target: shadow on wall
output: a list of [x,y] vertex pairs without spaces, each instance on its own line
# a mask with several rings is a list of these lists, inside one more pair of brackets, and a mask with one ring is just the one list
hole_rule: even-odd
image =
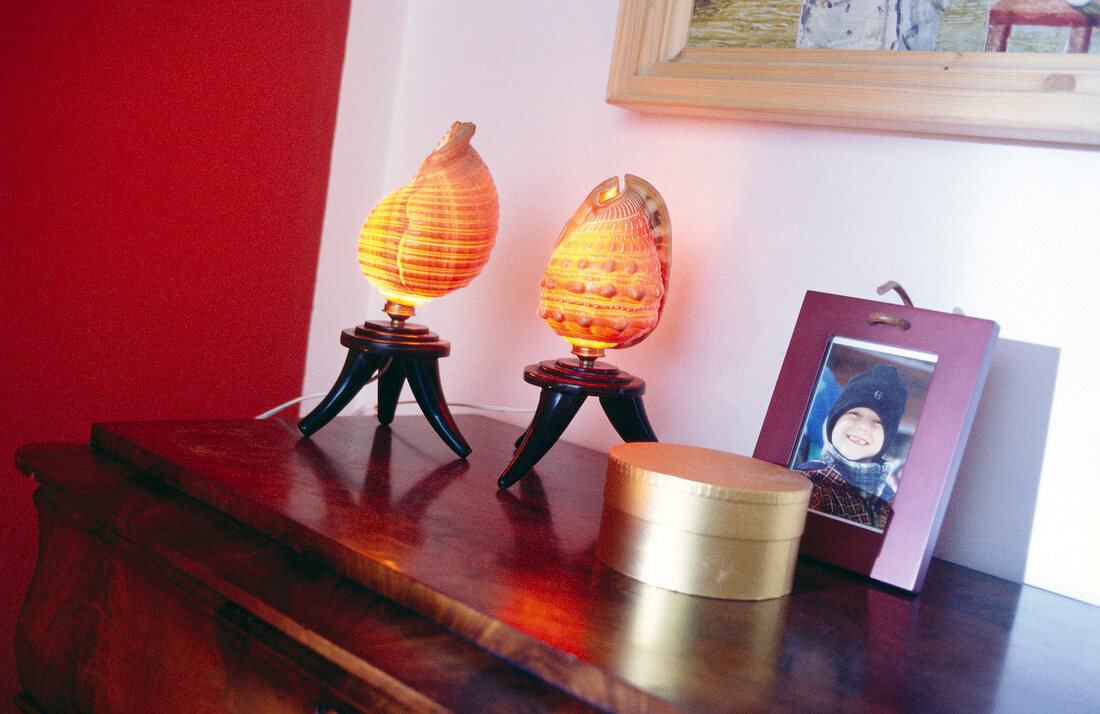
[[969,566],[1012,581],[1023,582],[1050,419],[1054,388],[1060,355],[1059,348],[999,339],[978,409],[944,518],[935,553],[937,557]]

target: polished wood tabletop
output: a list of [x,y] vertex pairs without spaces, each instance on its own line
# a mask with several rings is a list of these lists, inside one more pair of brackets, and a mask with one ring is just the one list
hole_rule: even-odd
[[[768,710],[980,711],[1023,707],[1061,711],[1096,710],[1100,679],[1100,609],[934,559],[921,595],[912,596],[812,560],[800,559],[791,595],[761,602],[718,600],[669,592],[631,579],[602,564],[595,555],[607,455],[561,441],[508,492],[495,488],[522,428],[477,415],[456,417],[473,451],[458,460],[420,415],[396,418],[388,428],[364,417],[340,417],[306,440],[287,419],[95,424],[90,446],[29,445],[17,453],[17,465],[42,483],[38,498],[59,512],[79,511],[126,540],[148,539],[147,549],[217,588],[235,607],[293,636],[313,656],[356,659],[368,631],[379,635],[368,648],[387,674],[409,687],[408,709],[426,708],[427,700],[453,710],[745,711]],[[23,645],[28,679],[42,675],[32,641]]]

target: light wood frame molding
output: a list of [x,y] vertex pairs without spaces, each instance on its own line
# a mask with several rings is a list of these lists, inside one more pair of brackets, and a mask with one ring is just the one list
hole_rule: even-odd
[[646,112],[904,133],[929,134],[1100,147],[1100,55],[1037,53],[856,51],[753,48],[749,49],[687,47],[693,0],[621,0],[607,99],[611,104]]

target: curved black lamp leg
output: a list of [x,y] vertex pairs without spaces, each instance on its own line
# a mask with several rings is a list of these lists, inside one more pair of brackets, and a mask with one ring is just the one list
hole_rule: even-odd
[[514,443],[514,449],[519,449],[523,442],[527,437],[533,427],[534,423],[534,418],[532,422],[517,439]]
[[471,452],[471,448],[462,436],[443,396],[438,367],[438,360],[434,358],[422,359],[413,359],[407,358],[403,360],[405,375],[412,391],[421,409],[437,433],[452,450],[463,459]]
[[297,423],[299,429],[307,438],[325,425],[342,410],[369,380],[384,358],[358,350],[350,350],[345,363],[334,385],[319,405]]
[[534,417],[512,461],[498,481],[498,487],[502,489],[508,488],[533,467],[547,452],[562,434],[585,400],[587,395],[580,393],[564,393],[543,387]]
[[619,435],[626,442],[636,442],[640,441],[657,442],[658,440],[648,420],[641,397],[637,396],[605,396],[600,398],[601,406]]
[[378,418],[381,424],[389,425],[393,419],[400,394],[406,378],[403,361],[397,358],[390,358],[390,364],[384,367],[378,379]]

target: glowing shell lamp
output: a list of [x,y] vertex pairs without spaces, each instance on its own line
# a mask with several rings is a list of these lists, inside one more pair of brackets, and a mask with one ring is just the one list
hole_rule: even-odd
[[449,354],[451,345],[423,326],[407,322],[418,305],[469,284],[485,266],[495,241],[499,214],[498,194],[487,167],[469,143],[476,129],[473,123],[456,122],[426,159],[411,182],[391,193],[369,213],[359,241],[359,263],[367,280],[383,294],[388,321],[370,321],[342,333],[340,341],[349,351],[344,367],[326,398],[297,425],[304,435],[310,436],[330,421],[380,369],[378,415],[383,425],[391,423],[402,386],[407,380],[417,402],[437,433],[462,458],[471,450],[455,424],[442,394],[437,360]]
[[499,488],[508,488],[535,465],[558,439],[588,396],[596,396],[618,434],[627,442],[657,441],[643,408],[644,381],[599,360],[606,349],[626,347],[640,342],[658,325],[669,280],[670,226],[667,206],[655,188],[641,178],[627,174],[621,189],[617,178],[609,179],[595,188],[565,226],[551,254],[540,287],[539,315],[551,328],[573,346],[573,357],[542,362],[525,368],[524,380],[542,388],[539,403],[531,423],[518,443],[514,458],[498,481]]

